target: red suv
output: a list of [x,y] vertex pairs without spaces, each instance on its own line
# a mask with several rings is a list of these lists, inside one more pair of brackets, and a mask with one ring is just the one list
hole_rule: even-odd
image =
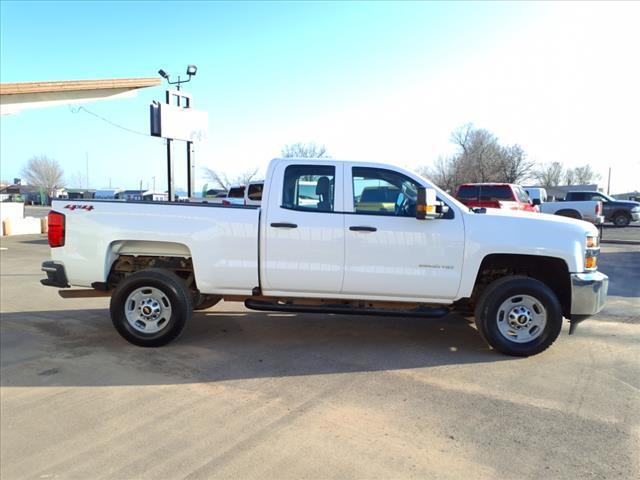
[[466,205],[472,208],[484,207],[487,208],[499,208],[535,212],[539,212],[538,207],[532,204],[527,193],[520,185],[504,183],[467,183],[459,186],[457,191],[456,198]]

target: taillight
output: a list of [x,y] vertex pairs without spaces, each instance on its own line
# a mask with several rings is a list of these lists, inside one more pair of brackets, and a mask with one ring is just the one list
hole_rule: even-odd
[[225,205],[231,205],[231,202],[227,200],[222,200],[222,204]]
[[597,202],[596,204],[595,211],[596,216],[599,216],[601,212],[602,205],[601,202]]
[[48,238],[49,246],[53,248],[58,247],[64,246],[65,242],[65,217],[63,214],[53,211],[48,214]]

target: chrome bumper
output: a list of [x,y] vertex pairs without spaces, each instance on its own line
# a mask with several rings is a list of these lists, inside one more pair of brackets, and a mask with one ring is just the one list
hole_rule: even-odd
[[592,273],[583,273],[571,274],[572,297],[571,308],[571,315],[582,316],[587,316],[595,314],[602,310],[605,303],[608,290],[609,278],[604,274],[597,271]]
[[633,222],[640,220],[640,212],[632,212],[631,215],[632,221],[635,221]]

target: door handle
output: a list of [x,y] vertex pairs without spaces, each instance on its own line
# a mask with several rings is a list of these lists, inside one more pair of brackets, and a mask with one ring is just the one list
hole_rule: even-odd
[[377,228],[373,227],[365,226],[352,226],[348,228],[350,229],[348,230],[354,231],[373,232],[377,231]]
[[271,223],[270,226],[276,228],[297,228],[297,224],[282,222],[274,222],[276,223]]

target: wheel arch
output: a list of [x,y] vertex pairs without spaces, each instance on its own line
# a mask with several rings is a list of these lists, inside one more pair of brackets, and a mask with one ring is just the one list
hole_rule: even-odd
[[547,285],[556,295],[561,305],[564,318],[570,318],[571,302],[571,287],[569,269],[565,260],[557,257],[520,254],[500,254],[494,253],[484,257],[478,270],[475,281],[471,301],[476,301],[488,285],[499,278],[510,275],[524,275],[538,280]]
[[193,266],[191,249],[185,244],[176,242],[141,240],[116,240],[109,244],[105,258],[105,275],[106,283],[111,287],[115,286],[122,278],[146,268],[163,268],[172,271],[195,285],[195,274]]
[[582,214],[577,210],[573,209],[562,209],[555,212],[555,215],[562,216],[570,218],[574,218],[582,220],[583,218]]

